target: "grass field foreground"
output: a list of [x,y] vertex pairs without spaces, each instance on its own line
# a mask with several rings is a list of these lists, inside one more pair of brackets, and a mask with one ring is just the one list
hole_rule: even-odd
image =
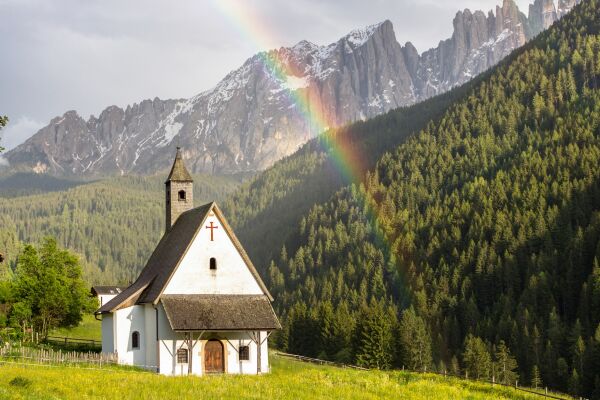
[[540,397],[502,387],[433,375],[422,375],[398,371],[360,371],[327,366],[318,366],[285,359],[272,355],[272,373],[259,376],[241,376],[227,375],[203,377],[165,377],[153,373],[118,369],[96,370],[57,366],[37,366],[0,363],[0,399],[143,399],[265,399],[407,399],[411,400],[430,399],[535,399]]

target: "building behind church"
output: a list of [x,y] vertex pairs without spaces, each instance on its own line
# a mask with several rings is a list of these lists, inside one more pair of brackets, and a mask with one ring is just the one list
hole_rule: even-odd
[[214,373],[255,374],[269,371],[268,340],[270,333],[281,327],[271,305],[273,298],[215,202],[193,209],[193,179],[185,167],[179,147],[166,184],[166,231],[137,280],[99,308],[95,314],[102,316],[102,352],[117,353],[119,363],[140,366],[167,375],[200,375]]

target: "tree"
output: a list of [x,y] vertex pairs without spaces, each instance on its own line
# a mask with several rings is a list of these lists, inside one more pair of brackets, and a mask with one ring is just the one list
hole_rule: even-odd
[[356,360],[359,365],[370,368],[387,369],[391,367],[394,359],[394,340],[393,335],[394,321],[392,315],[386,311],[381,303],[374,300],[372,300],[370,305],[362,310],[361,316],[358,322],[356,331],[358,347],[356,353]]
[[418,316],[412,307],[403,312],[400,322],[399,331],[399,346],[401,354],[401,362],[410,369],[417,370],[423,370],[431,365],[432,360],[431,351],[431,340],[424,320]]
[[542,381],[540,375],[539,369],[537,365],[534,365],[531,375],[531,386],[535,388],[536,389],[542,386]]
[[58,326],[75,326],[82,320],[82,313],[92,311],[94,306],[94,299],[90,297],[85,283],[82,278],[82,271],[77,257],[66,250],[58,248],[56,241],[52,238],[47,238],[39,249],[27,244],[19,257],[15,279],[13,284],[15,303],[11,317],[23,327],[30,322],[36,330],[40,332],[43,337],[47,336],[49,330]]
[[[5,127],[8,122],[8,117],[4,116],[0,116],[0,130],[4,127]],[[0,148],[0,154],[4,149],[1,145]]]
[[465,366],[465,368],[469,375],[478,379],[483,378],[489,378],[492,362],[491,357],[486,345],[482,339],[469,334],[465,340],[463,359]]
[[505,344],[505,343],[502,339],[496,348],[495,357],[494,371],[498,382],[509,385],[514,383],[518,379],[518,375],[516,371],[518,367],[516,359],[511,355],[510,350]]

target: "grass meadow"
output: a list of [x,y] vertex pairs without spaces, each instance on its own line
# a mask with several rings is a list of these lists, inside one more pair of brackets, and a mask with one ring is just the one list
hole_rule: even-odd
[[397,371],[363,371],[308,364],[271,355],[272,373],[259,376],[240,376],[228,375],[201,377],[165,377],[149,372],[117,368],[99,370],[60,366],[24,365],[0,362],[0,399],[178,399],[337,399],[429,399],[535,399],[540,397],[502,387],[433,375],[426,375]]
[[78,326],[71,328],[57,328],[50,331],[49,336],[73,338],[101,341],[101,321],[95,319],[94,315],[90,314],[85,314],[81,322]]

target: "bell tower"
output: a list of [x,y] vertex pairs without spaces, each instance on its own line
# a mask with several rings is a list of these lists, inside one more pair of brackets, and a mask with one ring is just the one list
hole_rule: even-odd
[[186,168],[182,159],[180,146],[177,150],[174,162],[169,175],[165,183],[166,187],[166,232],[170,229],[182,213],[193,208],[193,179]]

